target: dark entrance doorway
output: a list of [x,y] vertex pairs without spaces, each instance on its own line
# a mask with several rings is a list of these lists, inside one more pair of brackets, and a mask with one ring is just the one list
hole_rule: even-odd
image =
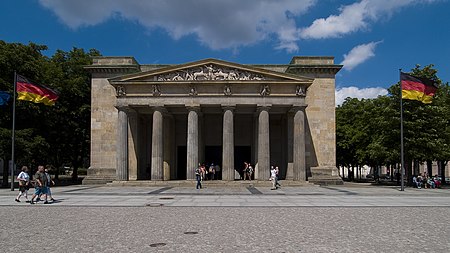
[[179,180],[186,180],[187,176],[186,174],[187,160],[187,147],[185,146],[178,146],[177,149],[177,168],[176,179]]
[[220,171],[216,173],[215,178],[221,180],[222,178],[222,146],[205,146],[205,159],[204,163],[205,163],[207,170],[211,164],[214,163],[214,165],[219,165],[220,167]]
[[[243,176],[244,162],[252,163],[251,158],[251,146],[235,146],[234,149],[234,159],[235,161],[234,166],[235,170],[239,173],[240,177],[240,179],[243,179]],[[254,167],[253,163],[252,166]]]

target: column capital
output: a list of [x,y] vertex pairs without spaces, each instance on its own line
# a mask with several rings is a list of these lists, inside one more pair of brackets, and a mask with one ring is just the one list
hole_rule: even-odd
[[199,116],[197,117],[202,117],[202,113],[201,108],[198,104],[198,107],[197,105],[195,106],[186,106],[186,108],[188,112],[188,115],[190,111],[191,113],[191,111],[196,113]]
[[228,110],[232,111],[233,113],[236,108],[236,106],[232,105],[221,105],[222,109],[224,112]]
[[163,106],[149,106],[151,107],[151,111],[153,112],[158,111],[163,114],[168,114],[168,112],[167,108],[166,108]]
[[288,111],[288,113],[293,114],[294,114],[299,111],[305,111],[305,110],[307,106],[305,105],[302,106],[298,105],[293,105]]
[[259,113],[262,111],[270,111],[270,110],[272,106],[273,105],[257,105],[257,107],[256,112]]
[[122,111],[128,114],[129,113],[137,112],[136,111],[136,110],[127,105],[116,105],[115,107],[118,111]]
[[188,111],[194,111],[198,113],[202,112],[201,111],[201,109],[200,105],[187,105],[185,106]]

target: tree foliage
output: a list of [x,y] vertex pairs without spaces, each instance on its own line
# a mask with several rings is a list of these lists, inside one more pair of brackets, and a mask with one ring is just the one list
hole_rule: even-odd
[[[13,94],[14,71],[38,83],[43,84],[59,92],[59,98],[54,106],[48,106],[25,101],[16,101],[16,138],[15,149],[16,165],[25,165],[50,164],[57,168],[66,165],[73,166],[75,170],[89,160],[90,118],[90,76],[82,67],[91,64],[91,57],[101,55],[98,51],[92,49],[86,53],[83,49],[75,48],[67,52],[58,49],[53,56],[49,57],[43,55],[42,51],[47,50],[46,46],[32,43],[25,45],[18,43],[7,43],[0,40],[0,90]],[[12,98],[7,105],[0,108],[0,156],[9,161],[11,155],[12,102]]]
[[[347,98],[342,105],[338,106],[336,110],[337,150],[337,164],[345,167],[366,165],[373,166],[400,164],[400,83],[392,85],[388,90],[390,94],[373,99],[363,99]],[[413,75],[434,80],[440,86],[431,104],[423,104],[419,101],[409,100],[403,100],[404,147],[405,153],[405,160],[409,163],[414,160],[419,162],[432,161],[450,161],[450,89],[448,83],[443,83],[437,76],[437,71],[431,64],[422,68],[418,65],[410,71]]]

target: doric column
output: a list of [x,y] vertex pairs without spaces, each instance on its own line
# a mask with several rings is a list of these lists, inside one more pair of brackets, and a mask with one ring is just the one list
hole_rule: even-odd
[[258,167],[255,173],[255,179],[260,180],[267,180],[270,175],[270,155],[269,122],[269,112],[268,114],[269,107],[258,107],[259,114],[258,121],[258,155],[257,159]]
[[152,146],[151,169],[151,180],[163,180],[164,173],[163,168],[163,153],[164,149],[163,140],[163,119],[162,108],[156,107],[155,106],[153,114],[152,137]]
[[138,122],[138,114],[135,110],[129,109],[128,111],[127,109],[128,123],[128,162],[128,180],[137,180],[138,176],[138,160],[139,144],[140,140]]
[[233,181],[235,177],[234,162],[234,122],[233,107],[224,107],[223,124],[223,136],[222,167],[222,180]]
[[294,123],[294,118],[295,112],[289,111],[287,114],[287,154],[288,164],[286,176],[286,180],[293,180],[294,177],[293,172],[293,143],[294,135],[293,131]]
[[199,159],[199,145],[198,147],[199,136],[198,121],[199,107],[189,107],[187,133],[187,163],[186,174],[187,180],[195,180],[195,170],[197,167],[199,162],[198,157]]
[[174,177],[174,159],[172,159],[173,153],[173,149],[175,145],[173,142],[174,142],[175,136],[173,128],[174,128],[173,120],[173,116],[168,114],[162,116],[164,116],[164,124],[163,122],[164,130],[163,129],[164,138],[163,142],[164,148],[164,156],[163,154],[164,160],[163,165],[164,171],[163,175],[163,180],[167,181]]
[[118,125],[117,134],[118,132],[117,141],[117,158],[116,179],[120,181],[124,181],[128,180],[128,117],[126,111],[126,107],[118,107]]
[[306,167],[305,144],[305,116],[304,112],[302,108],[298,108],[294,116],[294,124],[293,129],[294,131],[293,151],[293,172],[294,180],[301,181],[306,181]]
[[200,113],[198,115],[198,147],[199,145],[198,152],[199,154],[198,159],[199,163],[201,163],[205,162],[205,147],[204,142],[205,144],[204,135],[204,131],[205,127],[204,124],[205,124],[203,115],[204,114]]

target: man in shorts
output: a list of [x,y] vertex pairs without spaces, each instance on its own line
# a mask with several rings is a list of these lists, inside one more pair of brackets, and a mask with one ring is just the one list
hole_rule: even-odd
[[45,195],[45,200],[44,204],[48,204],[47,197],[47,193],[46,189],[47,185],[47,179],[44,172],[44,166],[40,165],[38,166],[38,170],[35,175],[35,191],[31,199],[30,204],[34,204],[35,203],[34,201],[35,197],[39,196],[40,195]]
[[27,166],[23,166],[20,173],[17,178],[17,179],[19,183],[19,193],[17,197],[15,199],[16,202],[20,202],[20,200],[19,200],[21,196],[25,196],[26,200],[26,202],[29,202],[28,198],[28,194],[30,178],[28,172],[28,168]]

